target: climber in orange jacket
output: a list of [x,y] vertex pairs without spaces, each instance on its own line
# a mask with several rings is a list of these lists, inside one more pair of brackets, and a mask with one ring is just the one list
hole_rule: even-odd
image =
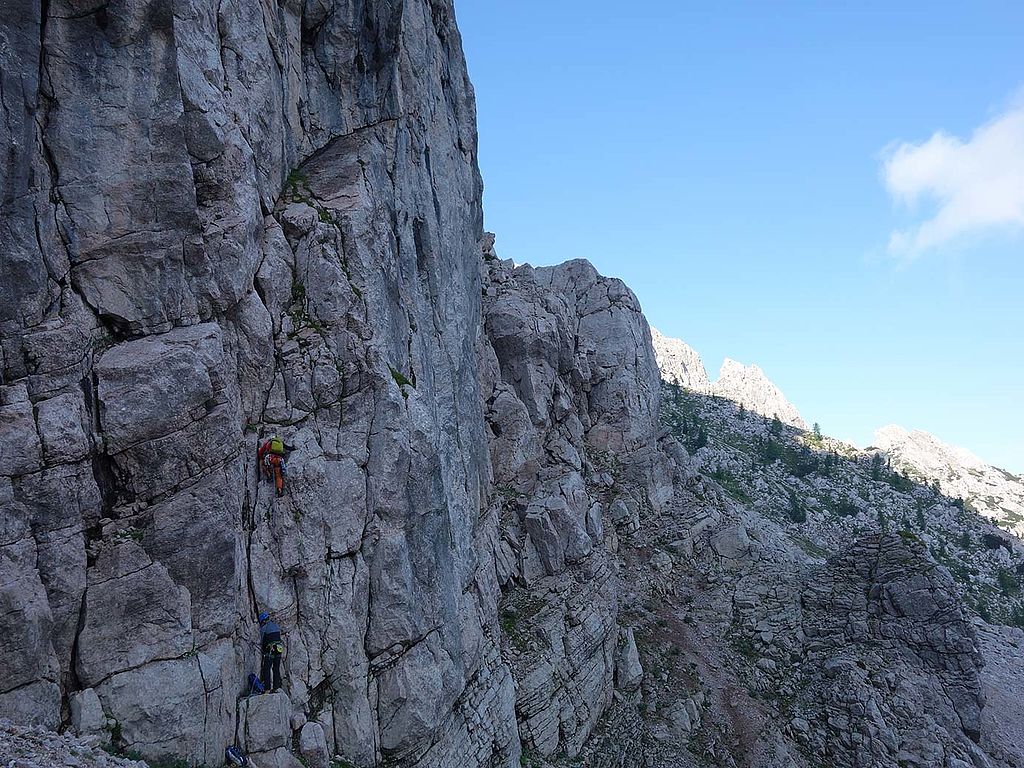
[[273,479],[276,490],[276,494],[279,498],[284,495],[284,479],[287,473],[287,463],[286,458],[289,451],[294,450],[293,446],[287,445],[278,435],[273,435],[260,446],[257,453],[257,460],[262,476],[267,480]]

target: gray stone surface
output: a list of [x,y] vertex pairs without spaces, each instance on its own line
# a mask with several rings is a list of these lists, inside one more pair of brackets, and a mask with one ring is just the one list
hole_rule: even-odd
[[96,565],[90,572],[85,597],[83,624],[79,634],[76,668],[83,683],[94,687],[120,670],[134,669],[152,661],[180,657],[193,649],[189,595],[186,589],[175,584],[162,564],[152,562],[141,546],[128,539],[106,549],[99,557]]
[[0,764],[22,768],[66,768],[71,765],[77,768],[147,768],[146,762],[116,757],[104,750],[91,739],[76,736],[70,733],[59,734],[41,727],[29,727],[17,725],[5,719],[0,719]]
[[104,734],[107,728],[106,716],[95,690],[91,688],[87,688],[69,695],[69,702],[71,721],[71,727],[76,734],[83,736],[96,736]]
[[640,684],[643,676],[643,668],[640,660],[633,630],[629,628],[623,631],[623,637],[619,645],[616,660],[615,682],[618,687],[627,690],[635,688]]
[[300,752],[310,768],[328,768],[331,756],[329,752],[323,728],[318,722],[306,722],[301,729],[298,744]]
[[[496,613],[497,587],[476,550],[495,528],[477,530],[490,472],[478,381],[481,210],[473,104],[451,3],[326,3],[264,11],[245,4],[128,2],[100,8],[65,2],[21,9],[4,45],[2,138],[17,160],[3,166],[0,464],[3,468],[3,630],[11,640],[0,697],[20,718],[58,725],[61,707],[78,686],[93,686],[104,709],[118,721],[124,748],[212,764],[237,730],[234,696],[256,664],[254,612],[270,607],[287,629],[285,668],[292,708],[326,720],[325,749],[366,765],[389,757],[415,761],[446,727],[462,749],[519,760],[507,674],[476,675],[497,640],[482,631]],[[289,463],[289,496],[276,502],[257,479],[255,445],[273,430],[297,447]],[[470,680],[501,715],[488,724],[454,720]],[[162,691],[155,702],[143,702],[146,688]]]
[[0,421],[3,425],[0,435],[0,473],[9,476],[16,476],[37,470],[41,466],[42,452],[38,433],[34,422],[32,405],[29,399],[26,386],[22,384],[0,388]]
[[268,752],[291,743],[290,713],[290,701],[285,693],[268,693],[243,699],[239,704],[239,718],[237,738],[238,745],[247,752]]

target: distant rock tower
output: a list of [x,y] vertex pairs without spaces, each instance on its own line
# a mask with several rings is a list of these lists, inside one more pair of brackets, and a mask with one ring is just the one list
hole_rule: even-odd
[[651,327],[652,341],[663,380],[699,393],[715,395],[735,401],[751,411],[770,417],[777,416],[784,423],[803,429],[809,428],[797,409],[757,365],[746,366],[727,357],[723,363],[717,381],[711,383],[699,354],[682,340],[665,336],[656,329]]

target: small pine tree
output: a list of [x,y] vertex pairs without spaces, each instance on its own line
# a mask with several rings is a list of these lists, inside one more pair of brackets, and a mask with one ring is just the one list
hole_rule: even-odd
[[991,611],[987,603],[983,600],[978,600],[977,607],[978,615],[987,623],[992,623],[992,618]]
[[740,403],[738,414],[738,418],[741,420],[746,420],[746,410],[744,404]]
[[876,453],[872,455],[871,466],[871,478],[874,480],[880,480],[881,472],[883,462],[881,454]]
[[819,423],[815,422],[813,425],[813,433],[816,440],[821,441],[823,436],[821,430]]
[[708,439],[707,430],[702,426],[697,427],[695,424],[695,430],[686,442],[686,446],[690,453],[694,453],[707,445]]
[[794,490],[789,489],[789,501],[790,507],[789,512],[789,516],[792,521],[799,524],[806,522],[806,511],[803,504]]
[[772,419],[770,429],[770,433],[775,436],[780,436],[782,433],[782,424],[780,420],[776,414]]
[[784,452],[781,446],[770,438],[759,442],[758,447],[762,463],[766,466],[771,464],[782,457]]
[[819,467],[819,461],[809,448],[803,446],[799,451],[795,465],[793,468],[793,474],[798,477],[802,478],[813,472],[817,471]]
[[1013,597],[1020,593],[1020,585],[1014,574],[1009,569],[1001,568],[997,573],[997,581],[1001,591],[1005,597]]
[[1008,621],[1010,625],[1020,628],[1024,628],[1024,608],[1017,607]]

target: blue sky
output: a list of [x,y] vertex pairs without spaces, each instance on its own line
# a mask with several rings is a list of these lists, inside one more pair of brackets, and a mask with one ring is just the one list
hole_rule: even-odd
[[620,277],[636,292],[652,325],[695,346],[713,377],[724,356],[760,365],[810,421],[819,421],[826,432],[867,446],[874,429],[890,422],[927,430],[1011,471],[1024,472],[1024,104],[1024,3],[858,3],[856,8],[830,3],[690,3],[662,0],[633,4],[600,0],[457,0],[457,12],[477,97],[486,227],[496,233],[499,256],[539,265],[586,257],[603,273]]

